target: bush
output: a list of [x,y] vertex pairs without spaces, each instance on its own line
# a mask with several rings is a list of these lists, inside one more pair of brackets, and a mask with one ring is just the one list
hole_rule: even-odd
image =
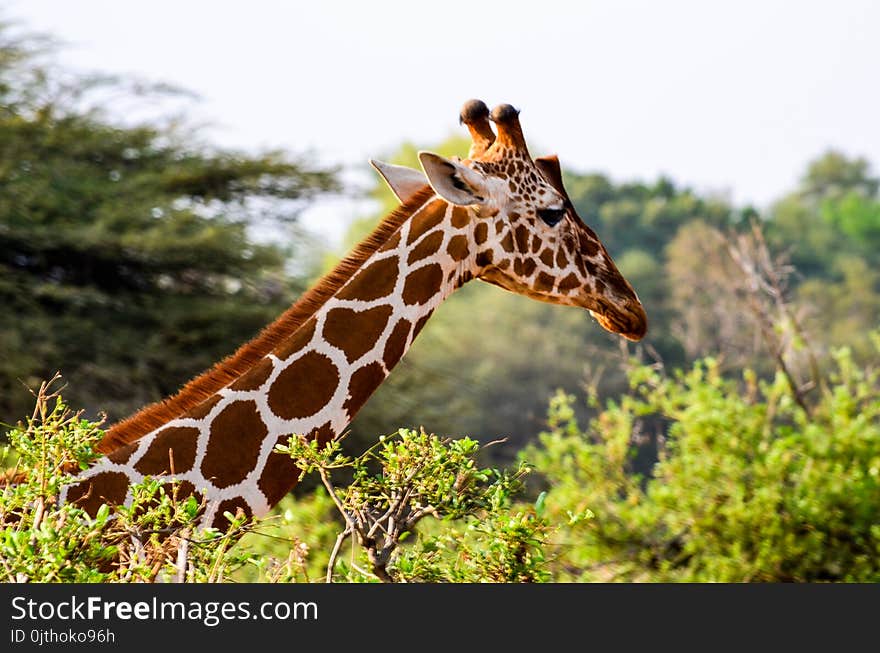
[[133,487],[132,505],[112,510],[104,504],[93,518],[73,504],[59,505],[56,500],[62,486],[98,457],[93,448],[103,436],[100,424],[82,419],[80,413],[73,413],[52,388],[54,380],[41,386],[32,417],[9,432],[3,460],[17,478],[15,483],[6,484],[0,496],[0,582],[151,582],[157,580],[197,582],[221,580],[248,560],[249,553],[229,547],[249,527],[240,516],[231,516],[232,524],[225,534],[214,529],[193,530],[192,523],[202,509],[198,497],[177,498],[177,483],[161,484],[153,478]]
[[[531,581],[547,579],[541,545],[547,525],[531,508],[513,508],[511,498],[519,488],[525,465],[512,474],[476,465],[481,446],[471,439],[445,440],[420,432],[401,430],[355,459],[341,455],[338,441],[322,448],[294,437],[288,450],[306,471],[317,471],[326,484],[310,497],[295,501],[290,496],[266,520],[247,520],[241,515],[228,515],[232,524],[226,532],[194,526],[205,505],[199,496],[178,497],[178,485],[149,478],[132,488],[133,500],[128,507],[101,506],[94,519],[73,504],[58,505],[56,498],[64,484],[97,458],[94,447],[104,434],[99,425],[72,412],[52,387],[56,379],[41,386],[32,418],[10,431],[3,461],[16,482],[4,485],[0,498],[0,582],[219,582],[233,580],[288,582],[322,580],[330,561],[327,579],[351,582],[398,581]],[[347,560],[337,558],[343,540],[356,533],[358,545]],[[342,488],[331,481],[331,470],[344,468],[354,479]],[[438,523],[420,532],[426,517]]]
[[[512,498],[522,488],[521,479],[530,469],[523,463],[513,473],[479,466],[476,461],[483,447],[471,438],[445,439],[419,431],[401,429],[394,435],[380,438],[377,444],[355,459],[342,454],[339,440],[320,448],[316,442],[293,437],[288,446],[278,448],[290,454],[305,473],[317,472],[329,497],[342,523],[327,564],[326,581],[331,582],[335,576],[347,582],[536,582],[549,579],[542,545],[550,528],[534,507],[514,505]],[[353,479],[346,485],[338,488],[332,477],[333,470],[345,470]],[[356,540],[347,561],[337,555],[347,538]]]
[[[859,369],[845,348],[835,355],[836,370],[807,413],[795,400],[788,380],[780,375],[766,383],[747,370],[740,379],[724,378],[716,361],[706,358],[687,371],[668,377],[645,365],[630,371],[631,393],[608,405],[584,432],[573,414],[573,397],[559,393],[551,402],[548,432],[523,454],[542,471],[550,488],[545,501],[550,521],[568,522],[556,540],[552,570],[557,580],[689,581],[840,581],[873,582],[880,580],[880,396],[877,370]],[[627,473],[630,463],[645,441],[656,441],[660,451],[650,479]]]

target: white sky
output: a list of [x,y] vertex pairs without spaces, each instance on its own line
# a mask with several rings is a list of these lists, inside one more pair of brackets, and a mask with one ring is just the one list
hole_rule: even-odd
[[[794,185],[809,160],[831,146],[880,164],[880,3],[869,0],[805,1],[580,1],[575,0],[398,2],[167,0],[140,2],[113,0],[7,0],[4,14],[34,31],[49,32],[67,43],[61,61],[77,68],[134,74],[187,87],[203,96],[195,116],[213,122],[212,139],[222,144],[251,149],[283,147],[295,152],[311,150],[323,161],[361,169],[367,159],[389,153],[404,139],[428,145],[458,131],[457,110],[470,97],[517,106],[534,155],[556,151],[567,168],[608,173],[614,180],[653,179],[662,172],[701,191],[728,192],[734,200],[764,206]],[[358,205],[336,200],[309,212],[308,223],[336,239]]]

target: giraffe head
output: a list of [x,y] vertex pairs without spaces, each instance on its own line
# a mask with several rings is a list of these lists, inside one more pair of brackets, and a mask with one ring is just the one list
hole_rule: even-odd
[[[508,104],[497,106],[491,113],[483,102],[471,99],[462,109],[461,120],[469,129],[473,142],[467,160],[448,159],[429,152],[420,152],[419,157],[428,182],[439,196],[454,205],[468,207],[472,222],[475,259],[475,277],[513,292],[551,303],[577,306],[588,310],[605,329],[631,340],[640,340],[648,330],[646,313],[634,290],[618,270],[598,236],[581,220],[563,186],[560,166],[556,156],[531,158],[518,120],[518,111]],[[376,164],[400,198],[417,185],[413,174]]]

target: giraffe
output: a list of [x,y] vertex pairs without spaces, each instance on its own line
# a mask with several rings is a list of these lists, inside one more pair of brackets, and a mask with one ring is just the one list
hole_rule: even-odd
[[92,515],[102,503],[117,505],[131,501],[131,486],[147,477],[180,483],[179,493],[205,492],[207,500],[200,524],[225,527],[224,512],[263,516],[295,486],[300,472],[291,459],[273,449],[294,433],[325,442],[339,435],[400,360],[437,307],[457,288],[475,278],[535,299],[589,310],[603,328],[631,340],[641,340],[647,329],[646,314],[633,288],[622,276],[596,234],[577,215],[564,187],[557,157],[530,158],[515,107],[503,103],[492,111],[479,99],[465,103],[459,118],[471,132],[472,144],[467,159],[448,159],[427,151],[418,153],[422,171],[372,162],[403,203],[323,279],[249,343],[183,387],[177,395],[147,407],[109,428],[97,449],[104,455],[63,489],[61,500],[76,502]]

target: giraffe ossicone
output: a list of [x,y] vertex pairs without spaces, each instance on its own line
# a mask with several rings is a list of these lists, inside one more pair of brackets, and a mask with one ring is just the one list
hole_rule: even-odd
[[179,481],[181,492],[204,492],[208,500],[202,524],[223,526],[226,511],[258,516],[266,513],[298,482],[299,472],[290,458],[274,450],[293,433],[326,441],[338,435],[401,359],[436,307],[461,285],[475,278],[538,300],[588,309],[605,329],[634,341],[643,338],[647,328],[646,314],[633,288],[622,276],[596,234],[577,215],[565,190],[557,157],[530,158],[516,110],[510,105],[499,105],[491,113],[482,101],[470,100],[459,115],[474,139],[466,160],[451,160],[426,151],[419,154],[422,171],[376,162],[372,162],[402,203],[344,260],[258,336],[166,400],[147,407],[110,428],[97,448],[105,455],[64,488],[61,499],[76,502],[93,514],[102,503],[121,504],[131,501],[131,486],[149,477]]

